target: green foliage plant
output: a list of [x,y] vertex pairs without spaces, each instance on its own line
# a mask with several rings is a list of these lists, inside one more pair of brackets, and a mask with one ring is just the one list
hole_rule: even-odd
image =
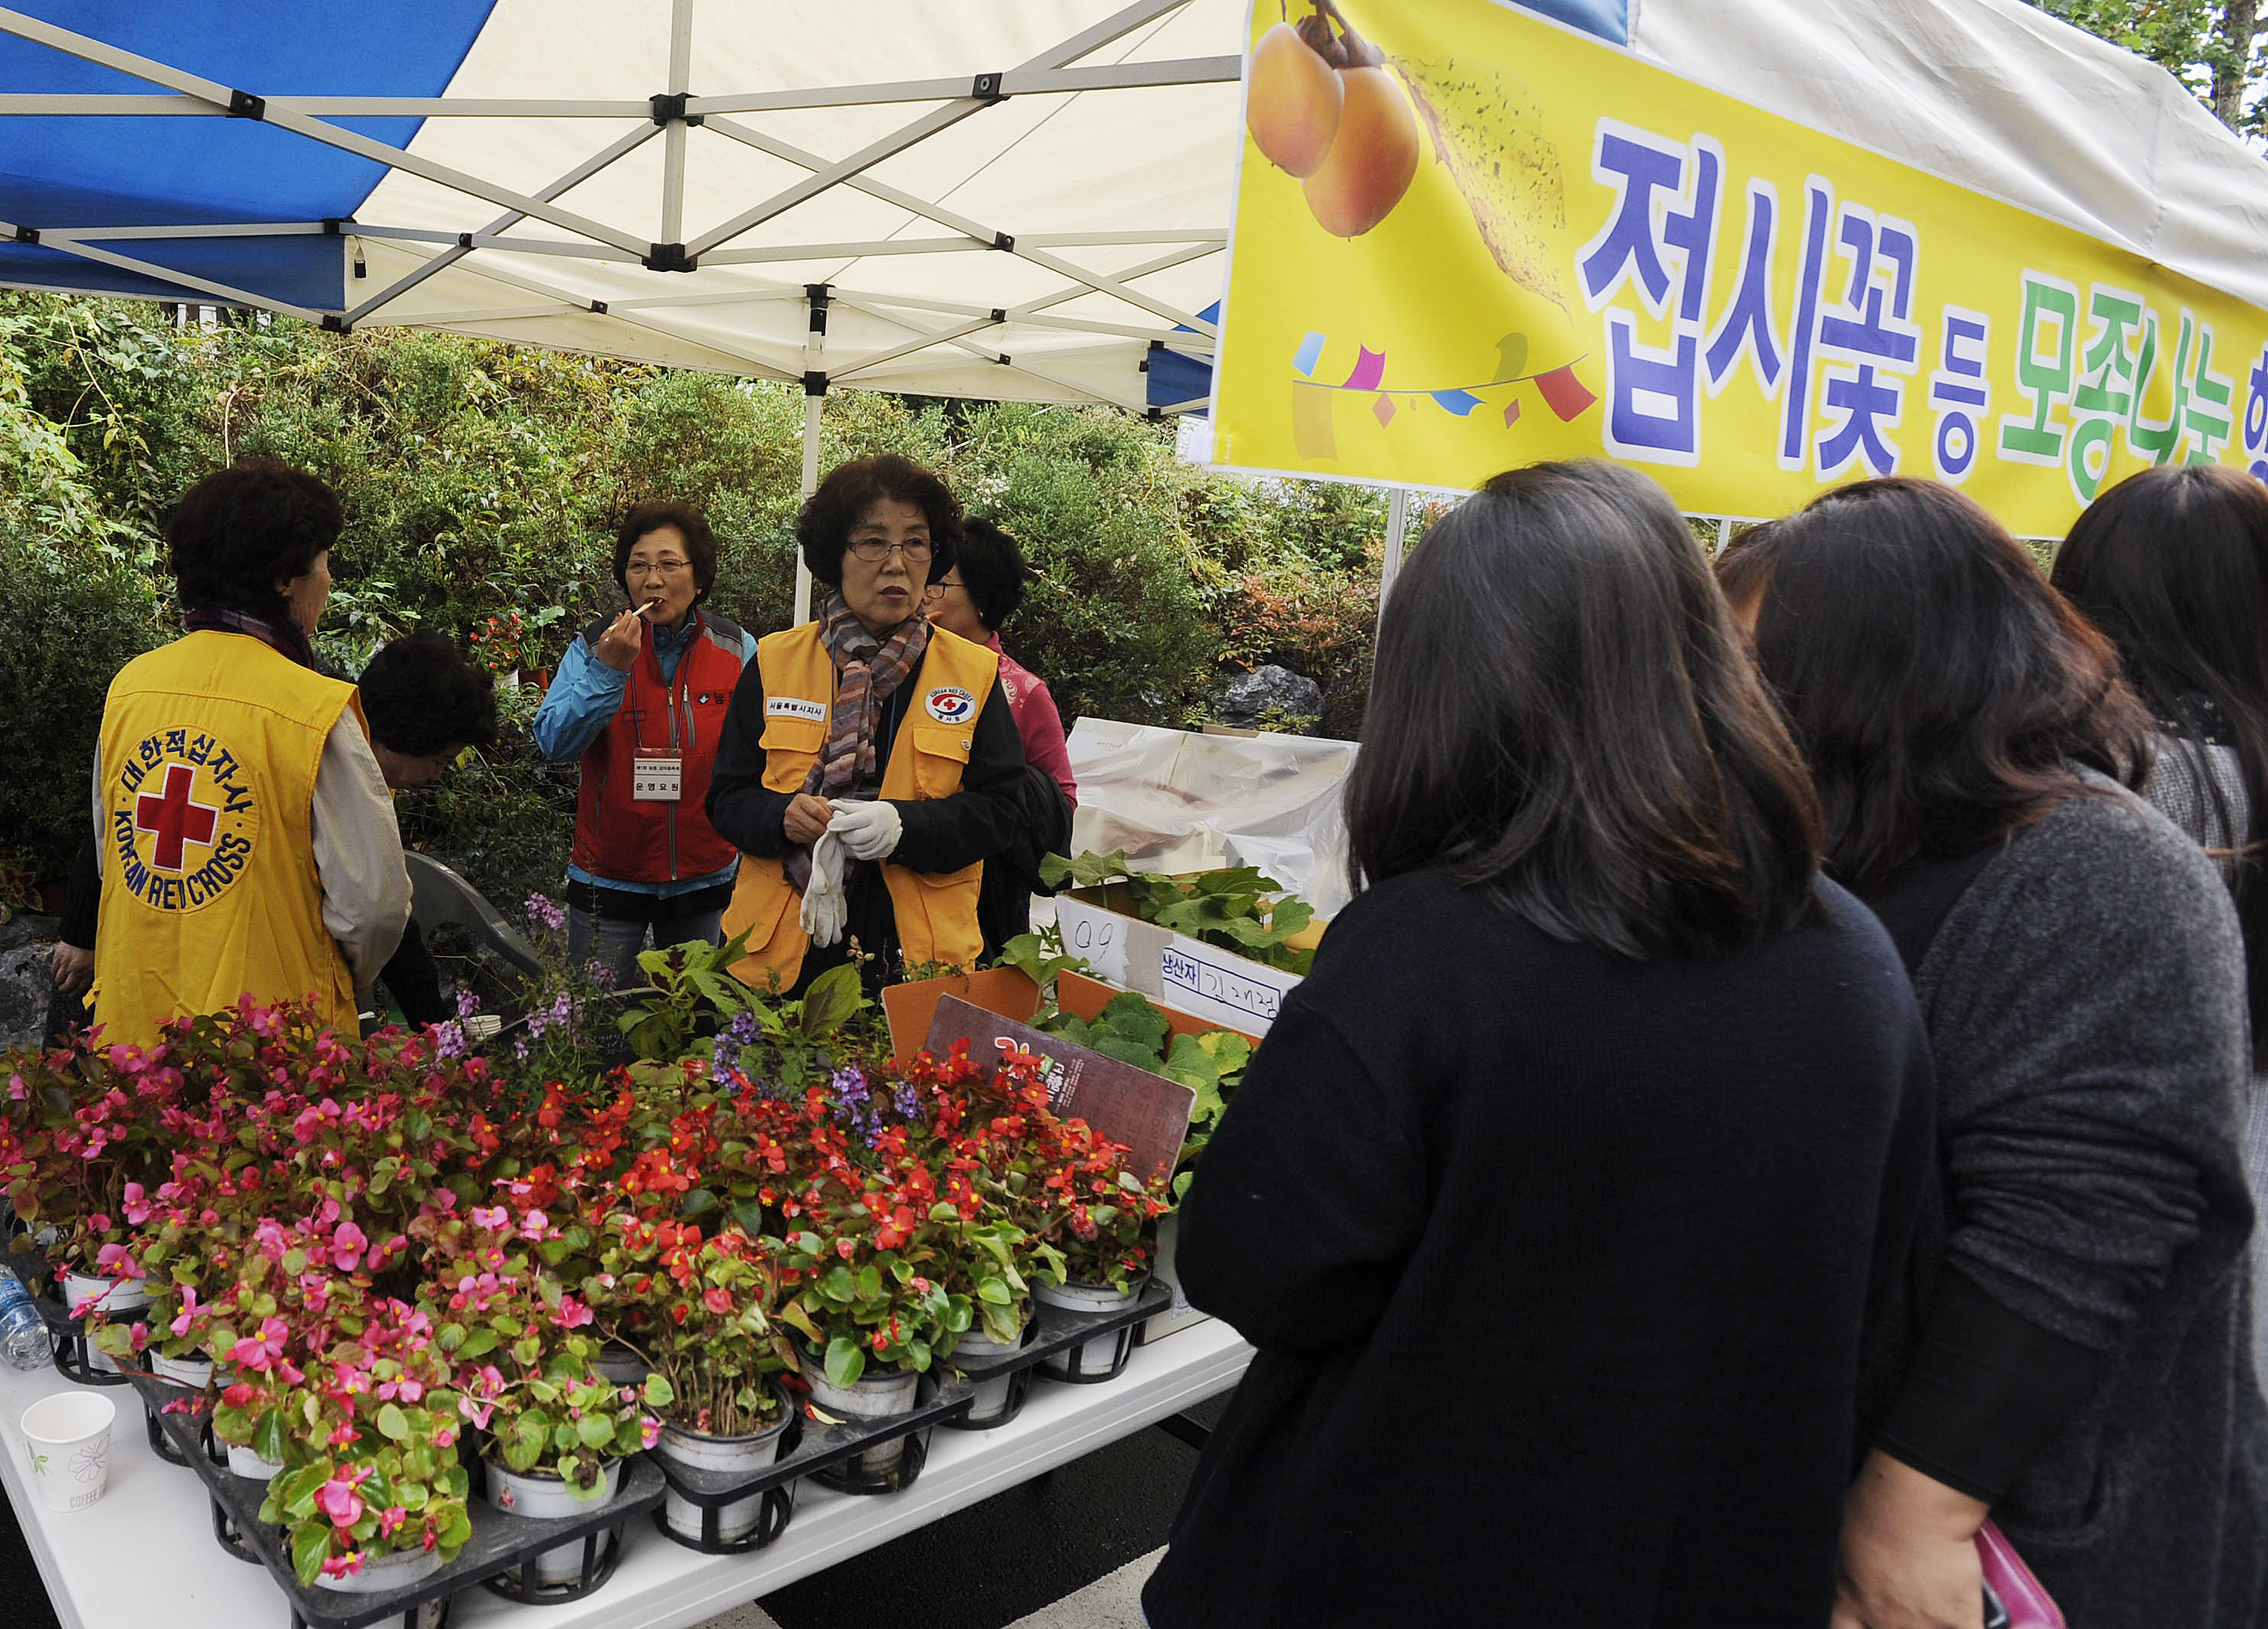
[[1184,879],[1138,870],[1120,850],[1106,855],[1088,851],[1073,859],[1050,855],[1041,864],[1042,879],[1053,887],[1103,888],[1123,882],[1141,919],[1289,972],[1305,975],[1313,961],[1313,951],[1288,942],[1311,925],[1314,908],[1253,866],[1219,868]]

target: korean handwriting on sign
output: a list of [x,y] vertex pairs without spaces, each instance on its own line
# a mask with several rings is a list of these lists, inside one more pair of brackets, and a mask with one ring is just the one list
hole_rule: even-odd
[[[2231,438],[2233,380],[2213,372],[2215,328],[2181,307],[2170,357],[2166,354],[2164,318],[2139,294],[2099,282],[2089,285],[2083,304],[2078,284],[2029,268],[2021,274],[2021,302],[2014,348],[2020,409],[1999,417],[1998,454],[2007,461],[2064,469],[2076,499],[2091,502],[2110,467],[2114,445],[2121,437],[2131,453],[2154,463],[2216,461]],[[2169,375],[2166,390],[2153,390],[2161,362]],[[2151,411],[2156,400],[2168,403],[2162,416]]]

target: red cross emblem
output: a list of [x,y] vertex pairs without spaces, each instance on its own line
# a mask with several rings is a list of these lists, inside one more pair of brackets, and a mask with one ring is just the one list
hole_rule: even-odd
[[220,807],[195,801],[190,795],[195,780],[195,770],[187,765],[177,763],[167,766],[164,792],[160,795],[141,794],[136,800],[135,829],[156,835],[151,863],[159,869],[177,872],[184,869],[185,842],[194,842],[209,846],[213,843]]

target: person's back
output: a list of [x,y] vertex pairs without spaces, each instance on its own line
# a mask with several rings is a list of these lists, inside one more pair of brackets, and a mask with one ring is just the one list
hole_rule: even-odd
[[1508,472],[1438,526],[1388,608],[1365,747],[1346,795],[1357,893],[1271,1028],[1201,1159],[1182,1212],[1175,1259],[1189,1299],[1236,1327],[1261,1353],[1208,1448],[1145,1605],[1153,1629],[1416,1622],[1620,1629],[1818,1629],[1826,1622],[1872,1303],[1893,1282],[1930,1151],[1927,1043],[1893,945],[1851,897],[1817,878],[1818,806],[1691,539],[1658,487],[1616,467],[1577,463]]
[[[1185,1287],[1262,1349],[1180,1522],[1152,1612],[1171,1624],[1390,1622],[1790,1625],[1824,1624],[1841,1498],[1853,1450],[1854,1386],[1877,1241],[1891,1248],[1927,1158],[1926,1044],[1894,947],[1867,912],[1828,884],[1815,918],[1734,955],[1638,961],[1553,939],[1429,871],[1400,876],[1359,896],[1333,926],[1293,1003],[1314,1021],[1246,1087],[1260,1113],[1231,1117],[1206,1152],[1183,1219]],[[1335,1168],[1351,1132],[1366,1152],[1352,1194]]]

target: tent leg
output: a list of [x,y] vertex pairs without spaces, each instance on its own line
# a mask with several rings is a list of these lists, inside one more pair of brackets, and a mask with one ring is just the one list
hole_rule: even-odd
[[[806,499],[816,490],[823,394],[809,394],[806,400],[802,449],[801,496]],[[814,579],[799,548],[795,565],[794,623],[799,625],[811,619]]]
[[1381,618],[1386,602],[1403,564],[1405,552],[1410,495],[1408,489],[1396,487],[1389,490],[1386,537],[1386,549],[1381,571],[1380,592],[1380,611]]

